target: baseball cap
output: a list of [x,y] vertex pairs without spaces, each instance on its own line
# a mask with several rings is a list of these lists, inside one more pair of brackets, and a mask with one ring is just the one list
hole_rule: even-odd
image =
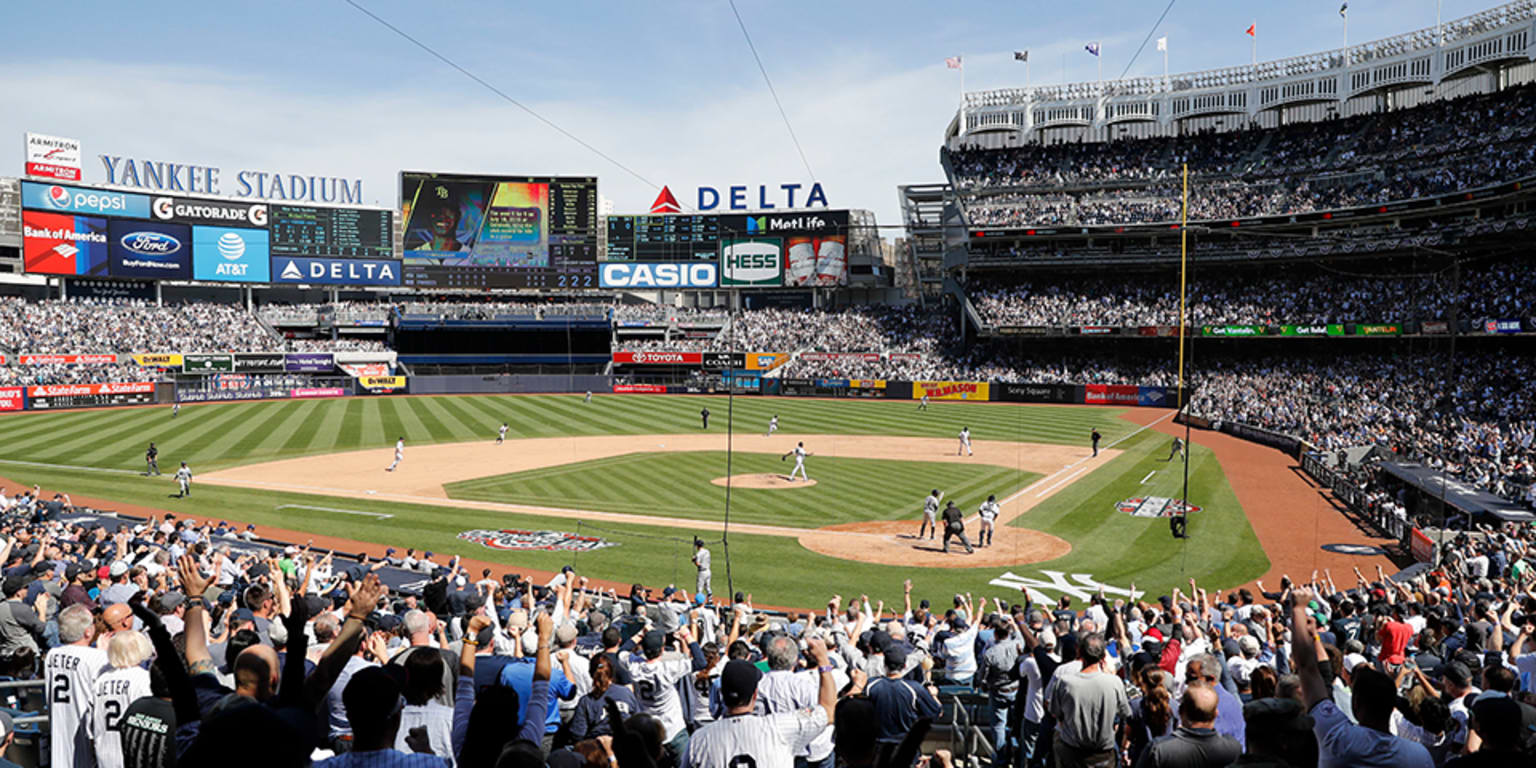
[[171,591],[161,595],[158,599],[160,610],[171,611],[182,605],[185,601],[185,596],[180,592]]
[[1038,638],[1042,646],[1049,648],[1055,648],[1057,638],[1054,631],[1047,627],[1040,632]]
[[254,614],[249,608],[239,608],[234,613],[233,620],[238,623],[241,622],[254,621]]
[[124,574],[128,571],[128,565],[123,560],[116,560],[110,566],[109,571],[110,577],[115,578]]
[[736,707],[747,703],[755,693],[762,674],[753,663],[739,659],[729,660],[721,673],[720,692],[722,702],[728,707]]
[[384,556],[390,556],[396,553],[396,548],[387,548]]
[[677,592],[676,587],[669,586],[663,590],[663,597],[669,597]]
[[665,635],[659,630],[652,630],[644,636],[642,643],[642,649],[648,655],[659,652],[664,648],[665,642]]
[[892,645],[884,651],[884,662],[887,670],[903,670],[906,666],[908,654],[905,648],[900,645]]
[[567,623],[559,627],[555,633],[555,639],[562,644],[568,644],[572,642],[576,639],[578,633],[574,624]]

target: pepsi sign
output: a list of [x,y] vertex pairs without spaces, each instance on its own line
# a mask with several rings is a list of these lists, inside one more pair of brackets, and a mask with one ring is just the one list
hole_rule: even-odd
[[116,277],[170,279],[187,279],[191,277],[191,230],[186,225],[113,219],[108,222],[109,275]]
[[718,282],[718,266],[714,263],[634,263],[608,262],[600,265],[600,288],[638,288],[655,289],[678,288],[714,288]]
[[69,186],[22,182],[22,205],[26,208],[65,213],[99,214],[137,218],[150,218],[150,199],[143,195]]
[[270,244],[267,230],[210,226],[194,226],[192,235],[193,247],[193,275],[196,280],[264,283],[270,280]]

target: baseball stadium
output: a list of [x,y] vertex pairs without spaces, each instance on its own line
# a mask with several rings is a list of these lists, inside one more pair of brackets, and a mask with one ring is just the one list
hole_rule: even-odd
[[[1370,40],[1346,45],[1263,61],[1253,21],[1250,63],[1168,75],[1165,20],[1197,12],[1171,3],[1150,31],[1121,20],[1164,74],[1105,79],[1103,40],[1067,46],[1099,67],[1098,78],[1031,86],[1029,49],[1011,51],[1023,84],[965,91],[963,55],[933,65],[962,76],[958,108],[909,116],[931,127],[934,182],[895,185],[900,221],[879,219],[889,200],[838,195],[836,180],[645,189],[646,199],[609,200],[607,174],[639,174],[359,3],[351,20],[537,119],[595,155],[584,171],[538,175],[513,167],[426,169],[403,156],[383,202],[365,203],[363,180],[174,163],[27,131],[23,173],[0,181],[0,746],[0,766],[351,765],[908,766],[1230,765],[1522,765],[1535,758],[1536,646],[1536,261],[1529,244],[1536,175],[1536,1],[1518,0]],[[753,56],[754,9],[731,2],[724,17]],[[746,86],[779,96],[760,58]],[[776,113],[811,170],[783,104]]]

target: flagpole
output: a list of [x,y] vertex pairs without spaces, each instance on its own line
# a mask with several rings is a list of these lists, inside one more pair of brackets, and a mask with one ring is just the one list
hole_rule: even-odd
[[966,126],[965,121],[966,115],[964,79],[964,63],[962,54],[959,58],[960,68],[960,111],[961,121],[959,134],[963,136],[966,132]]
[[1251,61],[1252,65],[1256,66],[1256,40],[1257,36],[1256,29],[1256,20],[1255,18],[1252,25],[1253,33],[1251,36]]
[[1348,21],[1347,12],[1343,16],[1344,49],[1349,48],[1348,37]]

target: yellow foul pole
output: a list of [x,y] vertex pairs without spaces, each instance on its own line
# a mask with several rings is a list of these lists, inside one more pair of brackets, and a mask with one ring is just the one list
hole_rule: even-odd
[[1180,231],[1181,235],[1181,257],[1178,374],[1178,406],[1181,412],[1184,406],[1185,388],[1184,366],[1186,335],[1186,292],[1187,258],[1188,182],[1188,173],[1187,162],[1182,165],[1182,206]]

